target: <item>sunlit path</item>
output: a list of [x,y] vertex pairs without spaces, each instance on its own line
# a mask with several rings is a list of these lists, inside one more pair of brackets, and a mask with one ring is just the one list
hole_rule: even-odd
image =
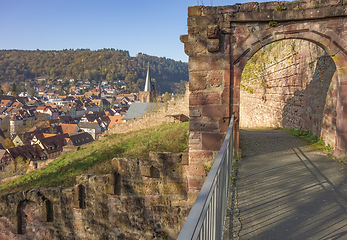
[[233,233],[242,239],[347,239],[347,166],[343,163],[332,160],[314,149],[298,138],[279,130],[253,130],[247,129],[240,131],[240,142],[243,152],[243,156],[239,163],[240,164],[236,183],[237,191],[237,207],[240,215],[234,217],[234,230],[240,229]]

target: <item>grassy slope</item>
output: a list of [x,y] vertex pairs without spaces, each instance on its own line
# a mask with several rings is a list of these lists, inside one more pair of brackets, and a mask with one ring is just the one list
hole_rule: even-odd
[[48,165],[45,169],[33,171],[18,178],[10,182],[0,186],[0,195],[9,192],[21,190],[36,186],[43,187],[68,186],[73,186],[76,176],[85,173],[104,174],[112,172],[111,159],[115,157],[148,158],[150,151],[165,152],[183,152],[188,146],[188,122],[172,125],[164,124],[160,126],[123,134],[118,134],[110,135],[99,141],[94,142],[93,144],[81,147],[80,150],[66,154],[58,158]]

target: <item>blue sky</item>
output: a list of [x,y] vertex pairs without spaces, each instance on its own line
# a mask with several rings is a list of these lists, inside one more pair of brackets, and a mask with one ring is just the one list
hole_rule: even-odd
[[[184,51],[184,46],[179,40],[180,34],[187,34],[187,27],[186,23],[188,6],[198,5],[198,0],[174,0],[170,1],[164,0],[125,0],[121,1],[117,0],[30,0],[0,0],[0,49],[51,50],[86,48],[93,50],[105,48],[128,50],[131,56],[135,56],[139,52],[160,57],[165,57],[186,62],[188,58]],[[220,0],[202,0],[204,6],[215,6],[232,5],[236,3],[246,1]]]

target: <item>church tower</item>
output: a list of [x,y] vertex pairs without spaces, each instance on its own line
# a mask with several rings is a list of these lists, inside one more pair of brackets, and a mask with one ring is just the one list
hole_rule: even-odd
[[150,72],[149,63],[148,64],[146,79],[145,85],[144,87],[144,91],[140,91],[139,96],[140,102],[154,102],[156,99],[156,94],[155,87],[154,83],[151,82]]

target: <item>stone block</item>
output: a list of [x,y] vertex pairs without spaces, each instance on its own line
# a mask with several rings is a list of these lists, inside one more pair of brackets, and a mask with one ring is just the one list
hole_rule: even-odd
[[110,194],[115,195],[117,193],[116,189],[116,185],[112,184],[106,184],[106,194]]
[[187,190],[183,183],[171,181],[169,181],[171,180],[159,183],[159,190],[161,194],[176,194],[185,195]]
[[208,80],[208,84],[212,87],[218,87],[222,85],[223,81],[223,72],[221,71],[214,71],[210,72],[210,73],[207,78]]
[[193,118],[195,119],[191,119],[189,123],[189,130],[192,131],[196,131],[200,132],[207,131],[214,131],[218,129],[218,125],[217,121],[208,120],[201,118]]
[[236,86],[232,87],[231,95],[232,99],[239,99],[240,97],[240,88],[239,86]]
[[246,32],[245,25],[241,24],[235,23],[231,25],[231,30],[234,35],[243,34]]
[[215,39],[219,38],[219,29],[218,25],[211,25],[207,27],[207,37],[211,39]]
[[112,168],[116,170],[118,169],[118,159],[114,158],[116,159],[112,159],[111,162]]
[[189,163],[189,153],[190,152],[186,151],[182,153],[182,160],[181,164],[184,165],[188,165]]
[[174,197],[176,198],[172,198],[171,201],[171,206],[176,207],[185,207],[187,204],[187,197]]
[[164,198],[161,196],[157,195],[153,196],[155,195],[146,195],[145,198],[145,206],[150,208],[152,206],[164,205],[165,203]]
[[202,149],[204,150],[208,150],[219,151],[222,145],[225,135],[220,133],[202,133]]
[[189,149],[192,150],[200,150],[201,148],[201,142],[199,141],[200,142],[196,142],[192,143],[194,142],[189,142]]
[[[189,163],[189,175],[192,176],[204,176],[205,178],[206,174],[205,170],[203,170],[203,164],[205,163]],[[189,185],[189,181],[188,179],[188,183]]]
[[191,118],[196,117],[200,117],[201,115],[201,111],[200,106],[190,106],[189,109],[189,117]]
[[227,132],[229,125],[230,121],[230,117],[225,117],[227,118],[221,118],[219,121],[219,126],[220,132],[225,133]]
[[223,54],[219,52],[220,53],[215,53],[207,55],[202,55],[191,57],[189,59],[189,70],[190,72],[195,71],[206,71],[206,69],[211,70],[230,70],[230,59],[228,55]]
[[198,90],[202,90],[206,89],[206,84],[207,72],[190,72],[189,79],[189,90],[192,91]]
[[208,53],[207,50],[207,40],[205,37],[197,36],[193,36],[195,37],[191,37],[189,43],[188,41],[188,45],[186,44],[184,45],[190,46],[189,47],[189,52],[193,55],[204,55]]
[[[49,214],[51,206],[49,205],[51,205],[49,200],[47,199],[42,203],[40,215],[40,220],[43,222],[48,222],[49,220]],[[52,212],[51,214],[53,214]]]
[[188,41],[188,35],[180,35],[180,41],[183,43],[187,43]]
[[192,163],[199,163],[203,164],[207,162],[209,162],[213,160],[213,151],[206,151],[199,150],[201,151],[190,151],[189,156],[189,162]]
[[209,25],[210,23],[210,19],[205,16],[195,16],[193,17],[189,17],[187,20],[187,26],[198,26]]
[[229,105],[225,105],[227,104],[223,105],[206,105],[202,106],[202,116],[213,118],[220,118],[229,117],[230,115],[229,109]]
[[153,170],[155,168],[151,165],[142,165],[140,168],[140,169],[142,176],[149,177],[149,178],[153,177]]
[[78,184],[74,186],[74,193],[73,197],[72,206],[73,208],[77,208],[84,209],[85,207],[85,188],[82,184]]
[[206,35],[206,26],[191,26],[189,27],[188,28],[188,35],[192,36],[196,35],[200,35],[202,36]]
[[193,7],[188,7],[188,16],[190,17],[197,16],[201,16],[202,12],[202,7],[200,6],[191,6]]
[[238,21],[271,21],[273,18],[273,12],[265,11],[267,12],[239,12],[234,14],[234,16],[237,20]]
[[159,193],[159,186],[157,182],[147,182],[143,184],[141,191],[138,191],[144,194],[145,195],[158,195]]
[[188,183],[188,188],[194,190],[201,190],[202,187],[205,181],[205,179],[204,178],[200,179],[199,177],[199,179],[193,178],[189,178]]
[[76,176],[76,182],[79,183],[88,182],[90,177],[92,177],[92,174],[81,174],[83,175]]
[[123,159],[117,158],[112,159],[112,162],[111,162],[113,169],[120,171],[125,171],[127,168],[127,162]]
[[117,185],[117,183],[119,175],[117,171],[113,171],[110,175],[109,173],[108,179],[108,183],[113,185]]
[[218,39],[208,39],[207,42],[207,50],[210,52],[219,52],[220,48],[220,40]]
[[227,87],[223,89],[221,96],[221,100],[222,104],[229,104],[231,103],[233,99],[231,97],[231,88],[229,87]]
[[240,5],[240,10],[238,11],[243,12],[252,12],[257,11],[259,6],[257,5],[260,3],[254,2],[247,2],[249,3],[245,3]]
[[220,100],[220,94],[217,92],[192,92],[189,97],[189,104],[192,105],[200,105],[215,104],[219,104]]

